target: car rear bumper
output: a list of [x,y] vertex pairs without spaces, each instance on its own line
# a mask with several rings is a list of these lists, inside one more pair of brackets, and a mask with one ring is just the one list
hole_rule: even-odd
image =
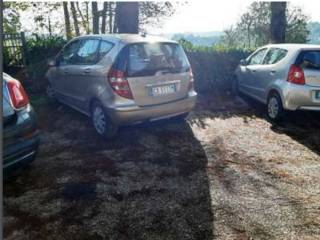
[[35,114],[31,106],[30,106],[25,109],[17,112],[17,118],[9,125],[4,127],[3,136],[3,165],[4,173],[6,173],[9,169],[13,169],[25,164],[33,160],[36,154],[39,145],[40,139],[40,133],[37,127],[37,123]]
[[320,91],[320,87],[314,87],[306,85],[300,85],[288,83],[283,90],[283,107],[288,110],[311,110],[320,111],[320,99],[316,99],[315,95],[316,91]]
[[39,132],[38,130],[33,133],[33,135],[28,137],[28,139],[24,139],[13,144],[12,144],[4,149],[3,164],[3,168],[6,172],[10,169],[16,168],[24,164],[31,162],[34,158],[37,152],[38,147],[40,141]]
[[107,110],[109,115],[114,121],[120,125],[132,124],[147,121],[153,121],[172,117],[180,115],[186,113],[190,112],[195,105],[197,96],[197,92],[190,92],[186,98],[172,102],[157,105],[140,107],[142,106],[132,105],[110,108]]

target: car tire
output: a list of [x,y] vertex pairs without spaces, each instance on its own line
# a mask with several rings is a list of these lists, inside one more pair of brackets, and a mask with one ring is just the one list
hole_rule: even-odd
[[107,114],[104,107],[99,102],[95,102],[92,104],[91,111],[91,117],[92,123],[97,133],[102,137],[106,139],[110,139],[114,137],[116,134],[118,130],[118,125],[111,120],[111,119]]
[[267,103],[267,115],[270,120],[274,122],[279,122],[283,118],[285,111],[284,111],[282,103],[281,98],[278,93],[277,93],[274,92],[269,95]]

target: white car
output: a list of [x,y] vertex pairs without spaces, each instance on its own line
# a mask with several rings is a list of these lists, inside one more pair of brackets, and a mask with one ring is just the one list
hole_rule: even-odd
[[320,45],[302,44],[274,44],[261,47],[252,54],[246,59],[241,61],[235,73],[236,77],[233,85],[233,89],[251,97],[267,105],[267,114],[270,119],[275,121],[280,120],[286,110],[309,110],[320,111]]

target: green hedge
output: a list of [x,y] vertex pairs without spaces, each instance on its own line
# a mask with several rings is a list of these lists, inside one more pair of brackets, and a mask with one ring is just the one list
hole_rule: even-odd
[[211,92],[215,90],[224,91],[231,89],[231,85],[234,75],[235,70],[239,63],[241,59],[246,58],[250,53],[249,51],[233,49],[221,51],[212,49],[213,50],[205,51],[198,50],[196,51],[187,51],[187,55],[191,65],[193,71],[195,82],[195,87],[196,91],[200,93],[204,93]]
[[[182,43],[182,45],[186,51],[188,57],[193,71],[195,82],[195,88],[197,92],[202,93],[212,92],[216,90],[221,91],[225,91],[230,89],[235,70],[240,60],[247,57],[250,53],[250,51],[241,49],[230,49],[219,46],[211,47],[194,47],[194,46]],[[35,35],[27,40],[28,57],[27,55],[28,66],[27,70],[29,83],[31,90],[40,92],[45,90],[46,84],[45,74],[48,68],[47,64],[48,60],[53,58],[60,50],[66,42],[62,37],[40,37]]]
[[45,75],[48,69],[48,63],[47,65],[49,59],[53,59],[66,43],[66,40],[59,36],[43,37],[44,36],[33,35],[32,38],[27,39],[27,69],[28,77],[32,85],[32,90],[37,91],[44,91],[46,87],[47,81],[46,83]]

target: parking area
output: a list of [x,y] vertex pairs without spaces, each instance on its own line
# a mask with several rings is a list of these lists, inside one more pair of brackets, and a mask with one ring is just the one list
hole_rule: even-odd
[[42,133],[42,143],[36,160],[16,177],[4,184],[4,235],[6,239],[118,239],[163,239],[168,240],[187,239],[320,239],[320,114],[302,112],[288,115],[286,122],[276,126],[266,120],[261,104],[227,96],[213,97],[199,97],[197,105],[186,121],[176,119],[122,128],[114,141],[104,141],[97,136],[88,118],[69,108],[61,105],[48,105],[42,96],[32,97]]

